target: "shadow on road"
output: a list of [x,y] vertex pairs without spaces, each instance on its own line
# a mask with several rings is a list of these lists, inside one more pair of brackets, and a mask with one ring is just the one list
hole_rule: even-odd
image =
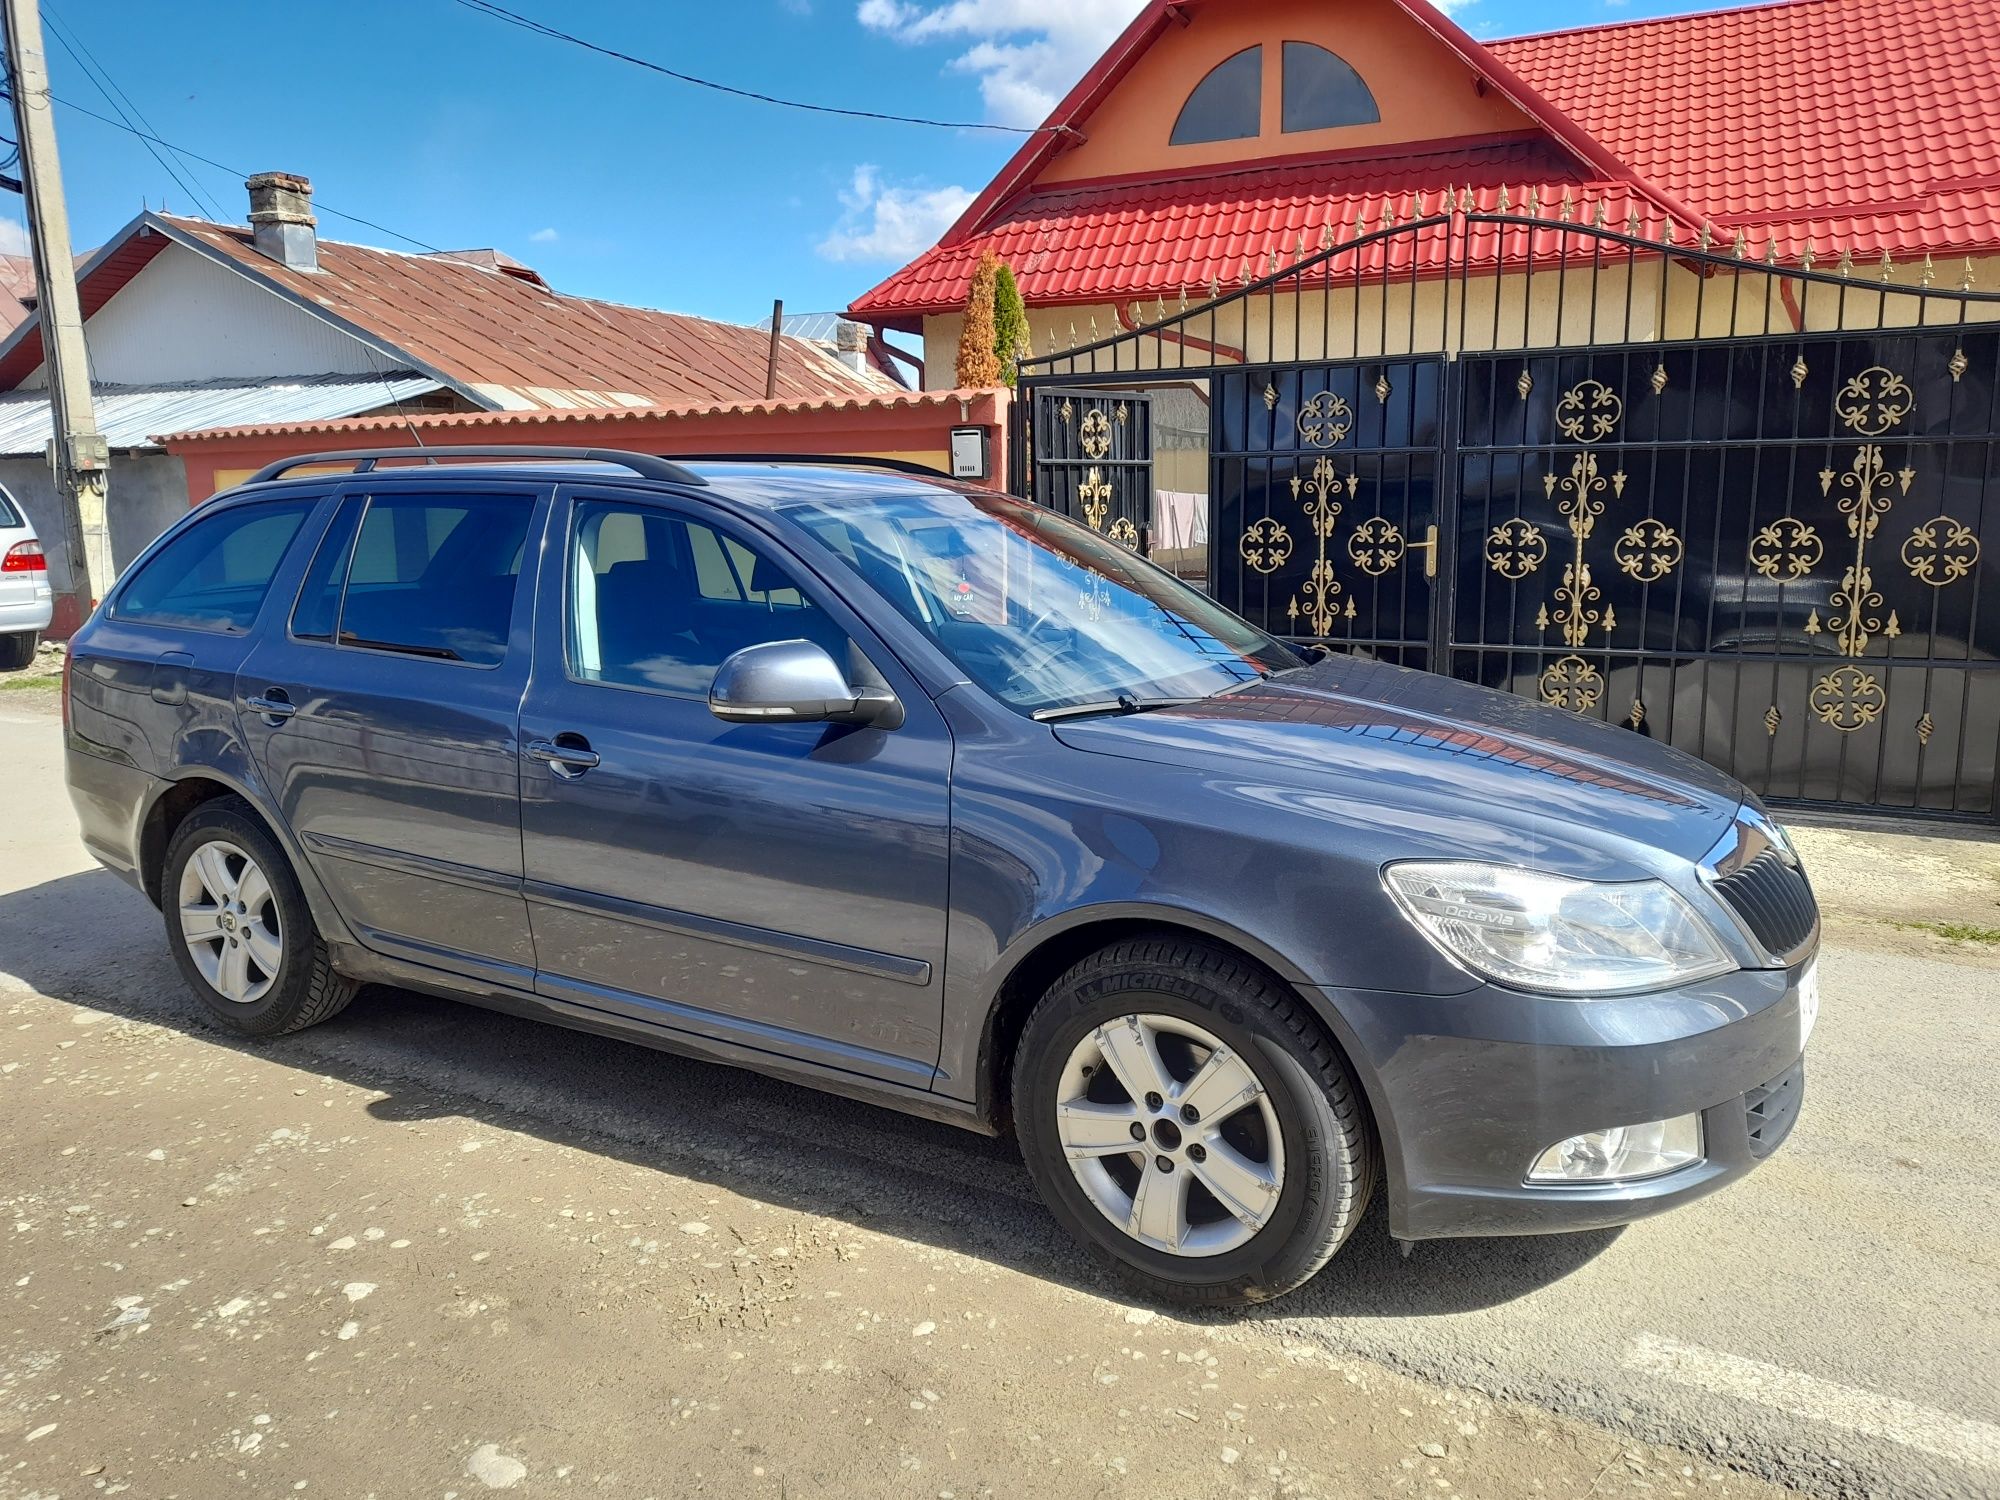
[[[50,997],[185,1032],[209,1045],[253,1054],[379,1092],[369,1111],[381,1120],[410,1123],[467,1120],[691,1178],[777,1206],[843,1220],[1100,1294],[1120,1296],[1113,1279],[1085,1257],[1041,1208],[1012,1144],[741,1071],[400,990],[366,989],[342,1015],[319,1028],[270,1042],[249,1042],[208,1027],[168,957],[159,913],[108,872],[92,870],[0,895],[0,968]],[[1311,1285],[1271,1308],[1214,1317],[1426,1317],[1477,1310],[1521,1298],[1576,1271],[1614,1242],[1618,1230],[1549,1237],[1428,1242],[1406,1257],[1388,1234],[1386,1209],[1379,1198],[1347,1247]]]

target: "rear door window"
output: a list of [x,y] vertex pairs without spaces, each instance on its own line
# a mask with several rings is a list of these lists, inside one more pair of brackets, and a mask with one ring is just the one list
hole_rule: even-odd
[[426,493],[378,496],[349,500],[330,529],[307,575],[293,617],[294,636],[483,666],[497,666],[505,656],[535,497],[529,493]]
[[235,632],[246,631],[255,620],[274,575],[318,496],[287,501],[234,506],[195,523],[151,556],[122,587],[110,612],[113,618],[138,623]]

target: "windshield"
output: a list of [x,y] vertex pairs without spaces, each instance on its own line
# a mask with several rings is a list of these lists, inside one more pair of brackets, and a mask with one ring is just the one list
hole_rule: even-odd
[[1069,711],[1132,711],[1165,703],[1191,701],[1304,663],[1294,651],[1103,536],[1047,510],[1007,496],[934,492],[797,507],[790,515],[852,564],[891,605],[930,637],[967,676],[1017,711],[1052,718]]

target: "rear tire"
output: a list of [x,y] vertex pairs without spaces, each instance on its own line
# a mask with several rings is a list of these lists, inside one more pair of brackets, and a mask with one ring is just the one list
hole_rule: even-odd
[[1267,973],[1228,951],[1194,940],[1165,936],[1117,943],[1080,962],[1055,982],[1026,1023],[1015,1061],[1013,1109],[1022,1154],[1047,1204],[1062,1223],[1141,1295],[1166,1303],[1210,1307],[1266,1302],[1293,1290],[1316,1274],[1349,1237],[1373,1193],[1378,1155],[1371,1121],[1347,1068],[1304,1003]]
[[228,1029],[247,1036],[270,1037],[300,1030],[330,1018],[349,1002],[359,986],[335,972],[299,884],[281,848],[240,799],[228,796],[203,804],[182,823],[168,846],[159,893],[170,948],[180,971],[210,1017]]
[[39,641],[38,632],[0,634],[0,671],[16,671],[25,669],[33,663]]

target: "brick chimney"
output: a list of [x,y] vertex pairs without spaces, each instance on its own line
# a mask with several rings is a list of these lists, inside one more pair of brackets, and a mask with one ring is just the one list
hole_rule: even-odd
[[869,368],[867,351],[868,327],[859,323],[843,319],[838,323],[836,333],[836,352],[840,362],[856,372],[865,373]]
[[308,178],[287,172],[265,172],[251,176],[245,183],[250,195],[249,221],[253,229],[253,248],[290,269],[308,272],[319,271],[316,248],[315,218],[311,212],[312,187]]

